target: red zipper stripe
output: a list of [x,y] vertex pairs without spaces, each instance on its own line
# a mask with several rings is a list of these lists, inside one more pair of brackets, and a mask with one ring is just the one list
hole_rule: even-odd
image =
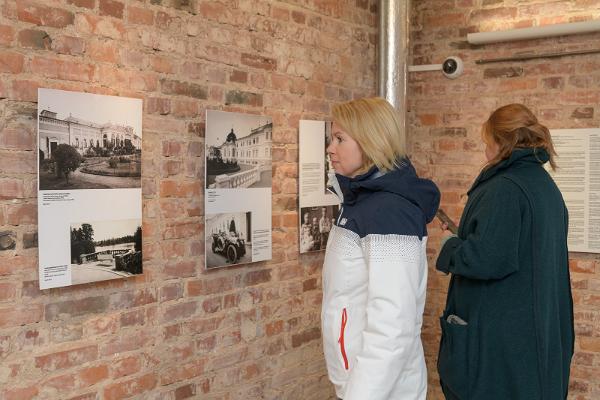
[[344,343],[344,337],[345,329],[347,322],[347,311],[345,307],[342,312],[341,329],[340,336],[338,341],[340,344],[340,348],[344,363],[345,370],[349,370],[349,366]]

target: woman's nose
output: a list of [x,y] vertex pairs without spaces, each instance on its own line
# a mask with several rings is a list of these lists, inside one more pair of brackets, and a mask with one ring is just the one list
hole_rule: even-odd
[[328,154],[332,154],[334,151],[333,146],[333,142],[332,140],[328,146],[327,145],[326,152]]

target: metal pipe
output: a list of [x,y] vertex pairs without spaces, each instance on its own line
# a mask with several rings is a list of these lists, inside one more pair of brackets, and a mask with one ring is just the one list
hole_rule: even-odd
[[410,0],[379,0],[379,24],[378,69],[378,95],[389,101],[399,111],[404,136],[406,136],[406,86],[408,49]]
[[488,32],[471,33],[466,36],[469,43],[478,45],[492,43],[534,39],[551,37],[578,34],[588,33],[600,31],[600,20],[589,21],[549,25],[545,26],[516,29],[502,31]]
[[587,50],[583,50],[569,51],[560,52],[544,53],[536,54],[520,55],[509,57],[486,59],[480,59],[475,61],[476,64],[485,64],[503,62],[525,61],[528,60],[544,58],[555,58],[567,56],[594,54],[600,53],[600,49],[591,49]]

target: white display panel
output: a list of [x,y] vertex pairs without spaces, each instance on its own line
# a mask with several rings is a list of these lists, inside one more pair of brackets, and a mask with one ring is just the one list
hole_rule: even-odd
[[271,206],[272,186],[272,118],[264,116],[209,110],[206,115],[205,222],[205,268],[211,269],[272,259],[272,210]]
[[569,251],[578,252],[600,253],[600,129],[554,129],[551,133],[555,148],[558,155],[556,160],[558,167],[556,172],[549,171],[553,177],[563,196],[569,212],[569,232],[568,241]]
[[331,132],[331,122],[321,121],[301,120],[299,128],[299,241],[300,253],[324,250],[333,221],[337,216],[339,209],[339,198],[327,189],[328,176],[333,170],[326,154],[326,148]]
[[141,227],[142,222],[141,175],[142,101],[138,99],[47,89],[38,89],[38,220],[39,254],[39,277],[40,289],[45,289],[128,277],[142,273]]

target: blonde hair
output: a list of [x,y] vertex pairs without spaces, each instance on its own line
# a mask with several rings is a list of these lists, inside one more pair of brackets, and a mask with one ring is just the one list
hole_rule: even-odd
[[392,170],[396,165],[397,161],[405,156],[405,142],[399,117],[396,111],[389,102],[379,97],[363,98],[335,105],[332,110],[332,115],[335,122],[339,124],[348,135],[357,142],[363,154],[363,165],[359,170],[359,174],[367,171],[374,165],[384,172]]
[[482,130],[482,134],[483,140],[487,142],[491,141],[497,145],[499,151],[497,155],[486,164],[485,169],[505,159],[509,158],[514,149],[519,148],[542,148],[546,150],[549,156],[549,161],[552,171],[556,169],[555,157],[557,156],[549,130],[546,126],[540,124],[536,116],[525,106],[521,104],[509,104],[494,111],[483,125]]

